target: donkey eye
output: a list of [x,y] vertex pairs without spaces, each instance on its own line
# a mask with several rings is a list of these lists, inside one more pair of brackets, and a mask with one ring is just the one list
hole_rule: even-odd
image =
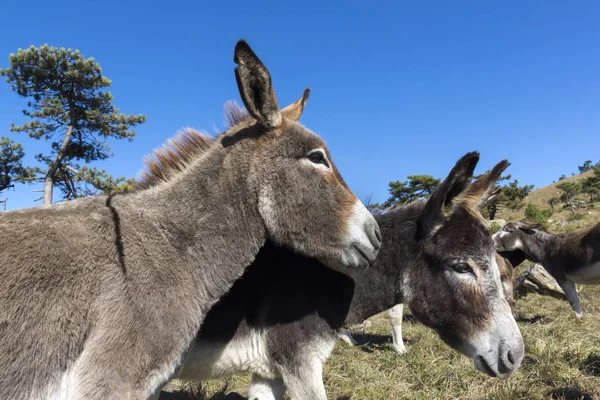
[[326,166],[328,166],[328,165],[323,153],[320,151],[315,151],[313,152],[312,152],[307,156],[310,161],[316,164],[322,164]]
[[471,267],[468,263],[462,262],[457,263],[452,265],[453,270],[459,273],[473,273],[473,271]]

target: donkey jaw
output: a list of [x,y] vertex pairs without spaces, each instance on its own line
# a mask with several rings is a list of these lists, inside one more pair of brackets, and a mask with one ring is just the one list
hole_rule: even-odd
[[508,378],[520,367],[524,354],[524,344],[518,327],[507,304],[507,310],[493,320],[492,324],[487,331],[480,335],[474,340],[469,340],[469,343],[460,350],[472,358],[476,369],[492,377],[498,378],[503,380]]
[[371,266],[374,262],[381,246],[381,235],[378,224],[373,216],[361,202],[357,199],[351,211],[347,221],[346,237],[344,238],[345,246],[340,252],[341,260],[342,265],[347,268],[365,269]]

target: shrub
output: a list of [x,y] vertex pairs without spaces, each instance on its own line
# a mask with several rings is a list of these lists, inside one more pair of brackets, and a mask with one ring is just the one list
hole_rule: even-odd
[[496,222],[494,221],[492,221],[489,226],[488,229],[488,230],[490,233],[492,235],[502,229],[502,226]]
[[575,213],[577,214],[572,214],[567,217],[567,221],[571,222],[575,221],[579,221],[585,219],[585,215],[580,213]]
[[548,219],[553,215],[553,210],[549,209],[542,209],[538,207],[531,203],[528,203],[524,211],[525,217],[545,227],[549,226],[548,225]]

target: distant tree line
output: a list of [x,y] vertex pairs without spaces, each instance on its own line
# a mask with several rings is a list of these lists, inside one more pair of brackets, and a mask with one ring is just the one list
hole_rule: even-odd
[[[593,205],[600,197],[600,162],[593,164],[591,160],[587,160],[578,168],[581,173],[593,171],[592,175],[580,180],[559,183],[555,186],[560,190],[560,195],[547,200],[550,208],[545,210],[531,204],[526,204],[525,199],[533,189],[535,185],[521,185],[517,179],[511,180],[511,175],[501,176],[494,190],[496,194],[484,207],[482,214],[490,220],[494,220],[498,212],[504,209],[515,211],[525,208],[525,216],[544,224],[554,211],[554,207],[562,206],[571,210],[574,215],[575,210],[585,204]],[[405,181],[391,181],[388,186],[389,198],[383,203],[368,204],[369,209],[375,214],[380,214],[396,206],[419,200],[425,200],[429,198],[439,184],[441,180],[430,175],[409,175]],[[582,195],[586,196],[587,200],[581,198]],[[563,175],[560,180],[567,178]],[[473,177],[477,179],[481,175]]]
[[68,200],[100,193],[112,193],[118,191],[127,191],[132,181],[123,177],[114,178],[104,170],[86,165],[95,161],[107,159],[113,155],[107,139],[126,139],[131,141],[137,133],[131,128],[146,121],[145,115],[124,115],[113,105],[112,96],[106,89],[112,85],[111,81],[103,75],[99,64],[92,58],[84,58],[78,50],[51,47],[46,45],[38,48],[34,46],[10,55],[8,68],[0,68],[0,75],[5,77],[14,93],[28,100],[22,114],[30,120],[21,125],[11,124],[10,132],[27,134],[30,138],[48,143],[47,151],[34,156],[40,166],[30,167],[23,165],[24,154],[23,145],[3,136],[0,141],[0,193],[19,183],[43,182],[43,204],[52,204],[54,188],[60,189],[62,199]]
[[[384,212],[396,206],[419,200],[424,200],[428,199],[440,183],[441,180],[430,175],[411,175],[404,181],[393,181],[389,183],[388,190],[390,194],[389,198],[382,204],[369,204],[370,210],[376,214]],[[490,219],[494,219],[498,211],[504,208],[512,210],[518,210],[524,206],[523,201],[532,190],[535,185],[525,185],[521,186],[517,180],[510,181],[511,175],[501,176],[498,182],[509,181],[507,185],[502,185],[498,184],[494,190],[498,194],[484,206],[483,215]]]
[[592,171],[591,175],[582,179],[566,182],[559,182],[556,186],[560,191],[559,196],[548,199],[549,206],[553,209],[557,204],[561,204],[575,214],[577,209],[582,207],[588,204],[592,206],[597,202],[600,197],[600,161],[593,166],[591,161],[587,160],[583,165],[578,167],[581,173]]

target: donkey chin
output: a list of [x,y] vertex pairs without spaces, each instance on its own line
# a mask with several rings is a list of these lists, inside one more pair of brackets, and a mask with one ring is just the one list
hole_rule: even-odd
[[474,363],[476,369],[492,377],[503,379],[509,378],[520,366],[524,355],[524,343],[517,324],[512,315],[508,304],[504,312],[496,316],[486,331],[464,341],[457,346],[457,350],[473,359]]
[[357,269],[367,269],[374,263],[379,251],[381,247],[381,235],[379,227],[373,215],[358,200],[353,208],[350,216],[348,222],[345,239],[346,245],[340,252],[340,260],[343,267]]

